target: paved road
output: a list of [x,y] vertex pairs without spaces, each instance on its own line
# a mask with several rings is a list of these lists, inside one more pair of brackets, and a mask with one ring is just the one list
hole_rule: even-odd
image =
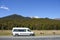
[[60,36],[15,36],[17,37],[9,36],[0,36],[0,40],[60,40]]

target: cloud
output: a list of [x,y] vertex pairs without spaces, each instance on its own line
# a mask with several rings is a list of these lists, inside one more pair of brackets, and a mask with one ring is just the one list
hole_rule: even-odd
[[0,6],[1,9],[9,10],[9,8],[5,6]]
[[34,18],[40,18],[38,16],[34,16]]
[[33,18],[40,18],[37,16],[32,16],[34,17],[30,17]]

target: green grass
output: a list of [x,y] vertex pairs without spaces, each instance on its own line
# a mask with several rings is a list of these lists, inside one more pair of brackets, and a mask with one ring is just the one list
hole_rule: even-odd
[[[33,33],[34,31],[36,36],[40,36],[51,35],[60,35],[60,30],[33,30],[32,29]],[[12,31],[10,30],[0,30],[0,36],[12,36]]]

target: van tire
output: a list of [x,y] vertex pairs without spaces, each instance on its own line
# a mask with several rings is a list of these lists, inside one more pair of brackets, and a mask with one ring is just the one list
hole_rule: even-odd
[[17,34],[15,34],[15,36],[20,36]]
[[30,36],[36,36],[34,34],[30,34]]

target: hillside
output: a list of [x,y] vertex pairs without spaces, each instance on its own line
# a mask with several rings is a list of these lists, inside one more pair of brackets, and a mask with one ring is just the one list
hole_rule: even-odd
[[13,15],[5,16],[7,17],[2,17],[2,19],[31,19],[28,17],[24,17],[20,15],[14,14]]
[[60,30],[60,20],[56,20],[47,18],[33,18],[21,16],[22,15],[12,14],[14,15],[10,15],[5,17],[0,18],[0,30],[5,29],[5,30],[9,30],[13,28],[14,27],[28,27],[33,30]]

